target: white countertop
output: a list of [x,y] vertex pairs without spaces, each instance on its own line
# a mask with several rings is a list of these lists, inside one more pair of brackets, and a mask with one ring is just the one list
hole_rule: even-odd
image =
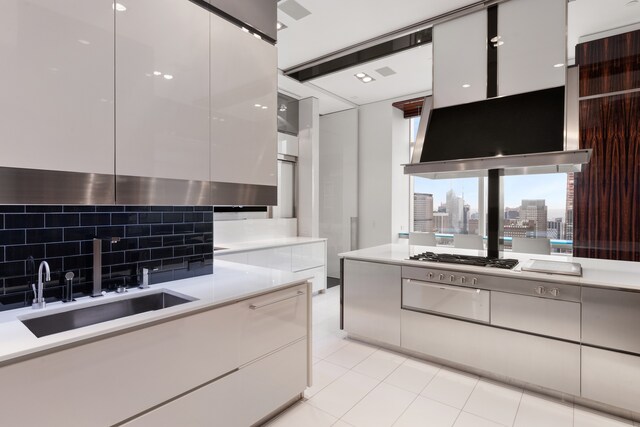
[[296,237],[290,237],[286,238],[281,238],[262,240],[238,242],[233,243],[215,242],[214,246],[216,249],[214,255],[220,255],[236,253],[256,250],[298,245],[310,243],[323,242],[327,240],[326,238]]
[[[487,256],[484,251],[461,249],[446,247],[420,246],[397,244],[383,245],[339,254],[340,257],[357,260],[437,268],[445,268],[451,270],[473,272],[493,275],[558,282],[577,285],[618,288],[640,291],[640,263],[634,262],[584,258],[559,255],[544,255],[504,252],[502,257],[518,259],[520,263],[512,270],[454,264],[434,263],[408,260],[409,256],[427,251],[439,253],[445,253],[478,256]],[[523,263],[532,259],[579,263],[582,267],[582,277],[522,271],[521,267]]]
[[[111,333],[178,315],[204,309],[210,309],[266,293],[286,288],[305,281],[309,278],[308,274],[287,272],[216,260],[214,264],[214,274],[152,285],[147,290],[131,289],[125,294],[109,293],[99,298],[83,297],[72,303],[53,303],[41,310],[34,310],[30,307],[0,312],[0,363],[9,362],[13,359],[53,349]],[[161,290],[166,290],[194,298],[198,300],[155,311],[146,312],[39,338],[35,337],[19,319],[27,317],[36,317],[117,300],[147,293],[154,293]]]

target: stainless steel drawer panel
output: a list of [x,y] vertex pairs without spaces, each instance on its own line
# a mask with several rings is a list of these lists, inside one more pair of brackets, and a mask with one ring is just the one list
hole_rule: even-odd
[[407,279],[403,279],[402,304],[403,308],[415,309],[448,315],[485,322],[490,322],[490,292],[484,290],[453,286],[442,285]]
[[592,288],[584,287],[583,292],[582,315],[582,339],[583,343],[636,353],[640,354],[640,302],[640,293],[605,289]]
[[405,310],[402,310],[402,329],[401,344],[403,348],[489,372],[559,391],[576,395],[580,394],[580,344],[501,329],[490,326]]
[[582,397],[601,402],[625,409],[640,412],[640,363],[640,357],[606,350],[583,346],[582,351]]
[[[473,272],[456,270],[453,263],[451,267],[441,268],[402,266],[402,278],[435,282],[439,283],[507,292],[569,301],[580,302],[580,286],[550,281],[522,279],[517,277],[495,276]],[[487,272],[492,269],[486,268]]]
[[491,292],[491,324],[553,337],[580,342],[580,304],[575,302],[559,301],[542,298],[497,292]]

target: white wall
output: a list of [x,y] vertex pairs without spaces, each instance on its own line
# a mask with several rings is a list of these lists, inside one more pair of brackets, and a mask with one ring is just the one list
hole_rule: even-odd
[[397,233],[403,230],[408,230],[409,216],[409,178],[403,175],[401,164],[409,163],[409,124],[400,111],[392,106],[393,102],[426,95],[426,93],[419,93],[366,105],[359,107],[358,202],[359,224],[359,247],[364,248],[398,241]]
[[214,245],[223,247],[227,244],[242,242],[274,239],[292,237],[297,236],[297,218],[281,218],[279,219],[257,219],[235,220],[218,220],[214,221]]
[[396,108],[392,108],[392,145],[391,149],[392,153],[391,166],[392,181],[391,204],[392,211],[391,232],[391,243],[399,243],[398,232],[409,232],[410,204],[410,177],[404,174],[403,164],[410,163],[410,151],[409,147],[410,131],[410,121],[404,118],[403,112]]
[[308,98],[299,101],[299,132],[298,136],[299,144],[298,171],[298,204],[297,208],[298,226],[298,232],[300,236],[311,237],[319,237],[319,136],[319,104],[317,98]]
[[327,276],[336,278],[340,277],[338,253],[349,251],[356,248],[351,248],[351,218],[358,216],[358,113],[356,109],[320,116],[320,181],[319,185],[320,205],[320,236],[327,238]]

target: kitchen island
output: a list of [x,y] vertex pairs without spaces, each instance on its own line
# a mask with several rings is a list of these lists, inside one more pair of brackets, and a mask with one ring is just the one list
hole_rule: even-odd
[[[640,330],[634,326],[640,324],[640,267],[638,263],[575,258],[564,256],[505,253],[504,258],[518,258],[519,264],[513,269],[505,269],[409,260],[409,256],[426,251],[476,256],[485,255],[480,251],[449,248],[399,245],[384,245],[341,254],[343,274],[343,327],[349,336],[505,382],[567,399],[630,418],[637,418],[640,410]],[[582,277],[523,271],[521,266],[531,259],[581,263]]]
[[[94,299],[87,297],[73,303],[52,304],[42,310],[22,309],[3,312],[0,318],[0,335],[3,344],[0,349],[0,395],[9,409],[3,417],[3,424],[15,426],[46,425],[84,426],[105,426],[116,425],[139,426],[211,425],[246,426],[255,424],[299,398],[309,383],[310,365],[311,290],[308,276],[215,260],[214,274],[155,285],[147,289],[131,289],[124,295],[110,294]],[[185,303],[103,322],[38,338],[24,325],[23,320],[131,299],[159,292],[186,299]]]

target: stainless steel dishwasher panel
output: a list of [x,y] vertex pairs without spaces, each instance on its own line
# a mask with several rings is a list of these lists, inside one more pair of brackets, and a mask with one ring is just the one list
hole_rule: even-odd
[[556,300],[498,292],[491,292],[491,324],[522,331],[579,342],[580,338],[580,303]]
[[488,323],[490,319],[490,291],[464,287],[444,285],[408,279],[402,279],[402,308],[458,317]]
[[582,291],[582,343],[640,354],[640,310],[640,293],[616,290],[584,287]]

